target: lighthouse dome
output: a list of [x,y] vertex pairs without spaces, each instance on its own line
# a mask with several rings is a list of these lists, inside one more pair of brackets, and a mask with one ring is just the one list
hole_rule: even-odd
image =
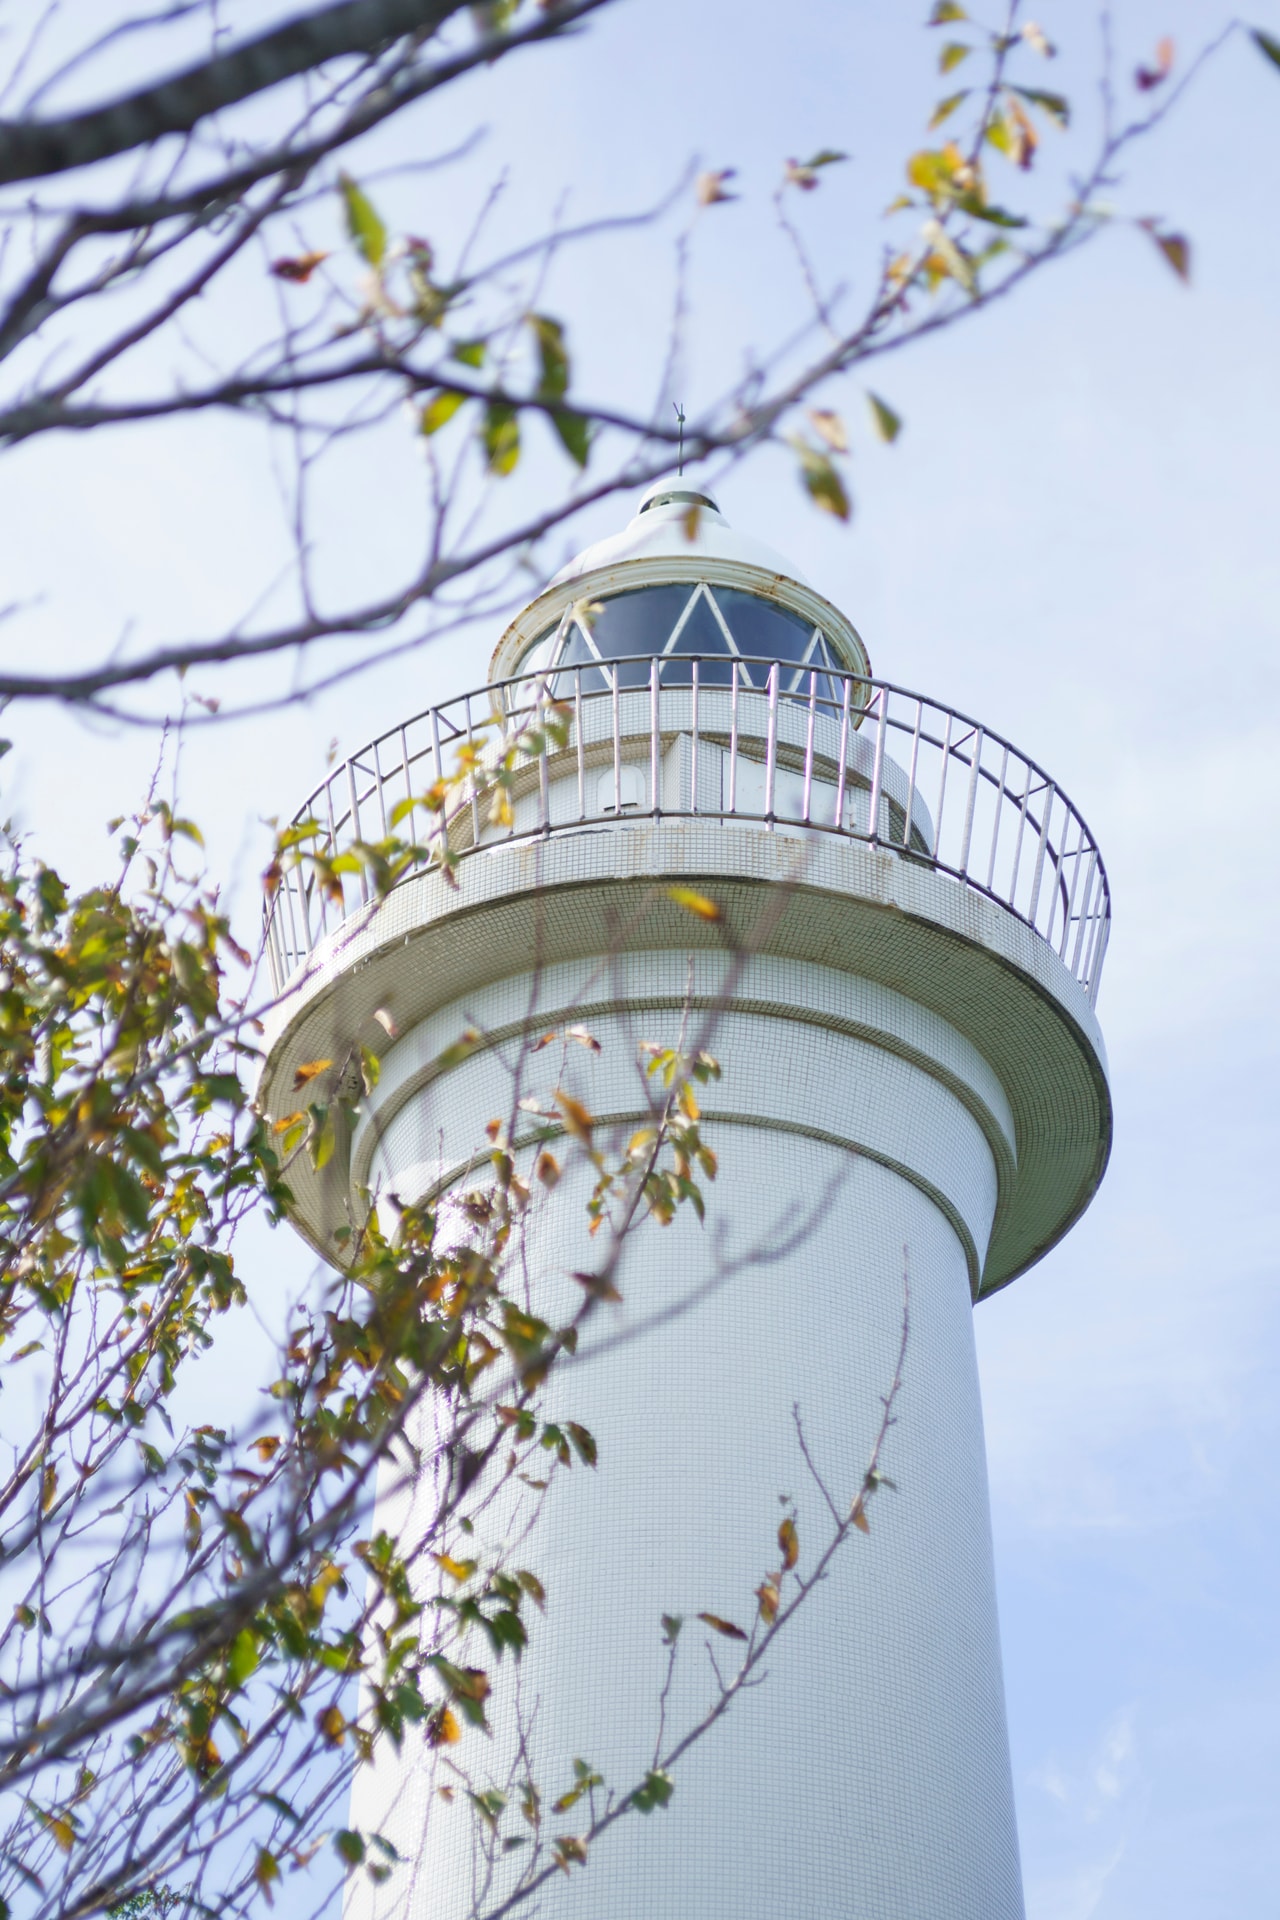
[[[648,684],[654,657],[670,661],[660,669],[663,685],[687,680],[690,669],[679,658],[699,657],[702,685],[729,684],[739,659],[747,682],[764,686],[774,665],[780,668],[779,691],[785,694],[811,685],[811,674],[843,671],[865,676],[871,672],[865,646],[847,619],[811,587],[801,570],[768,544],[731,528],[710,490],[684,477],[658,482],[644,494],[624,529],[587,547],[555,575],[548,586],[511,624],[493,655],[493,679],[554,669],[579,670],[584,690],[600,690],[616,676],[619,685]],[[824,681],[817,687],[820,699],[832,693]]]
[[744,564],[775,576],[807,585],[806,576],[782,554],[763,541],[733,529],[723,515],[714,496],[703,487],[683,479],[658,481],[645,492],[632,519],[623,530],[587,547],[553,578],[554,586],[627,560],[699,556]]

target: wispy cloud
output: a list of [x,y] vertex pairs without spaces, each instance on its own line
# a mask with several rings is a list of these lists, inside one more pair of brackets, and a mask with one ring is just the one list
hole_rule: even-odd
[[1144,1798],[1136,1746],[1133,1709],[1127,1708],[1116,1713],[1102,1729],[1091,1751],[1072,1766],[1050,1756],[1032,1775],[1032,1786],[1040,1807],[1032,1809],[1033,1824],[1047,1823],[1052,1832],[1038,1836],[1037,1856],[1053,1863],[1027,1882],[1027,1920],[1094,1920],[1108,1883],[1125,1856],[1132,1824],[1140,1817]]

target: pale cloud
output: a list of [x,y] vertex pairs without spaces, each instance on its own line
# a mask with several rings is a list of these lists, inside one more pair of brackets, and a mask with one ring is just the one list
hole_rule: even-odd
[[1101,1729],[1091,1750],[1073,1766],[1051,1756],[1030,1776],[1053,1832],[1050,1844],[1037,1846],[1038,1858],[1055,1864],[1028,1876],[1026,1891],[1028,1920],[1091,1920],[1100,1908],[1106,1887],[1126,1854],[1132,1827],[1143,1811],[1145,1793],[1137,1754],[1134,1708],[1126,1707],[1113,1714]]

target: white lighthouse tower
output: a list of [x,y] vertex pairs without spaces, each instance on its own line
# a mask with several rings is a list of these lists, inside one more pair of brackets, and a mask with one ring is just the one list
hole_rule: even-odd
[[[1086,824],[1050,775],[979,721],[878,679],[850,622],[774,551],[729,529],[712,498],[685,480],[651,490],[626,530],[581,554],[507,629],[483,690],[407,721],[336,769],[304,810],[334,847],[377,836],[400,802],[447,772],[457,743],[472,743],[472,789],[446,826],[453,876],[426,864],[383,899],[334,901],[293,878],[275,900],[269,940],[283,1001],[272,1026],[262,1100],[284,1112],[298,1064],[334,1053],[334,1035],[377,1045],[382,1075],[351,1136],[325,1172],[292,1178],[298,1228],[331,1261],[361,1193],[425,1200],[473,1182],[477,1143],[510,1096],[509,1059],[524,1038],[583,1024],[601,1046],[527,1064],[528,1159],[559,1084],[623,1137],[646,1118],[635,1049],[709,1022],[723,1078],[700,1090],[704,1136],[720,1157],[706,1224],[645,1225],[627,1244],[619,1304],[594,1317],[577,1362],[547,1390],[597,1437],[601,1467],[557,1484],[529,1548],[548,1592],[548,1621],[520,1661],[518,1701],[467,1753],[472,1790],[492,1795],[485,1820],[449,1784],[455,1753],[408,1741],[358,1780],[351,1824],[380,1830],[407,1863],[380,1889],[352,1880],[351,1910],[383,1920],[468,1920],[521,1911],[549,1920],[1016,1920],[1023,1910],[999,1644],[972,1307],[1037,1262],[1089,1204],[1107,1161],[1112,1117],[1095,1003],[1110,921],[1106,872]],[[893,1483],[771,1650],[767,1672],[677,1761],[670,1804],[647,1819],[634,1810],[526,1900],[531,1830],[519,1820],[521,1782],[536,1775],[546,1804],[592,1774],[596,1808],[632,1788],[715,1703],[733,1651],[698,1615],[749,1622],[781,1513],[794,1513],[803,1557],[832,1529],[818,1477],[844,1507],[861,1483],[901,1340],[906,1268],[911,1319],[895,1419],[881,1462]],[[531,1288],[539,1301],[575,1298],[567,1271],[590,1264],[580,1190],[568,1178],[546,1201],[530,1242]],[[484,746],[551,695],[565,720],[525,759],[504,807],[489,804]],[[684,1619],[678,1660],[669,1672],[661,1616]],[[413,1500],[386,1499],[383,1524],[407,1529]],[[573,1835],[585,1817],[582,1801],[541,1832]],[[687,912],[682,889],[715,902],[718,920]]]

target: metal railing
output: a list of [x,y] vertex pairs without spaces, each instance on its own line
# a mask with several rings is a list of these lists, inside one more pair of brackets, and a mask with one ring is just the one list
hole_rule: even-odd
[[667,655],[518,675],[432,708],[376,739],[332,772],[293,818],[298,844],[267,909],[268,955],[278,991],[336,925],[377,898],[379,843],[417,846],[402,880],[446,859],[453,863],[514,841],[617,826],[622,819],[696,818],[756,822],[767,832],[838,835],[894,851],[998,902],[1042,937],[1095,1001],[1111,922],[1109,888],[1100,852],[1082,817],[1046,771],[980,722],[885,681],[767,661]]

